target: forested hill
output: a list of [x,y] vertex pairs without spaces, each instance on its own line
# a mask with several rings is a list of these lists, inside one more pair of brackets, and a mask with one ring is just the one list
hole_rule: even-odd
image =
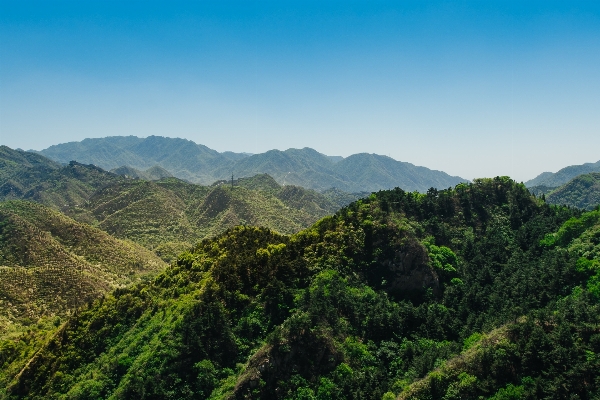
[[533,179],[525,182],[526,187],[543,186],[555,188],[564,185],[577,176],[594,172],[600,172],[600,161],[593,163],[587,163],[580,165],[573,165],[564,168],[555,173],[548,172],[544,172]]
[[151,282],[119,290],[85,308],[58,329],[33,358],[24,357],[42,334],[35,330],[17,340],[0,343],[0,381],[6,398],[46,398],[311,399],[391,399],[396,398],[433,399],[596,398],[600,393],[600,209],[586,213],[573,209],[551,206],[530,195],[525,187],[505,177],[458,185],[455,189],[417,194],[396,190],[380,192],[354,203],[296,235],[282,236],[264,228],[238,227],[197,245]]
[[538,196],[544,194],[546,201],[551,204],[565,205],[582,209],[592,210],[600,204],[600,173],[590,173],[577,176],[565,184],[557,188],[542,186],[531,187],[530,191]]
[[93,193],[84,204],[66,211],[79,219],[95,225],[118,238],[129,239],[154,250],[166,260],[170,260],[179,253],[204,238],[215,236],[236,225],[250,225],[267,227],[281,233],[291,234],[310,226],[319,219],[333,213],[348,202],[341,204],[333,197],[329,198],[325,195],[295,186],[281,186],[267,174],[236,180],[232,188],[228,181],[212,186],[200,186],[172,178],[152,182],[140,180],[126,180],[103,188]]
[[267,172],[281,184],[290,184],[320,191],[335,188],[348,192],[368,192],[398,187],[408,191],[427,191],[430,187],[447,188],[467,180],[438,171],[394,160],[386,156],[362,153],[345,158],[324,155],[310,148],[267,151],[261,154],[253,154],[225,152],[221,153],[188,140],[153,136],[142,138],[131,136],[91,139],[51,146],[40,153],[60,163],[67,163],[72,160],[87,164],[93,164],[108,170],[125,166],[142,170],[158,165],[174,176],[195,183],[208,185],[218,180],[229,179],[233,173],[235,177],[247,177]]

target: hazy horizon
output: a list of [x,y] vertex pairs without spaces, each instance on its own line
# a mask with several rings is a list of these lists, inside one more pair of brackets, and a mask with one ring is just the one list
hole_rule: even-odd
[[[274,150],[284,151],[292,149],[301,149],[307,147],[317,151],[322,154],[329,156],[340,156],[345,158],[354,154],[363,153],[369,153],[367,152],[362,152],[354,153],[342,156],[338,154],[328,154],[318,150],[309,146],[305,146],[301,147],[293,147],[278,149],[269,149],[265,151]],[[481,178],[492,177],[494,176],[475,176],[471,178],[467,178],[463,176],[459,176],[462,178],[467,179],[471,181],[474,179]],[[29,151],[40,151],[45,149],[25,149],[19,148],[20,150]],[[215,150],[220,153],[231,152],[231,150],[210,149]],[[234,153],[244,153],[250,156],[263,153],[265,152],[258,153],[238,152]],[[513,177],[514,180],[525,182],[538,176],[537,175],[527,179],[523,180],[519,180]],[[598,160],[594,161],[585,161],[579,164],[594,163],[598,161]],[[368,154],[375,154],[383,156],[387,156],[393,158],[388,154],[372,153]],[[422,166],[434,170],[434,168],[430,168],[426,165],[422,165],[411,163],[417,166]],[[550,172],[554,173],[558,171],[558,170],[554,171],[540,171],[538,175],[545,172]],[[144,136],[130,135],[141,138],[145,138],[149,136]],[[109,136],[94,138],[84,138],[87,139],[96,139],[108,137]],[[458,176],[449,173],[443,170],[439,171],[445,172],[452,176]],[[192,140],[195,144],[204,145],[201,143],[197,143]],[[69,142],[65,142],[63,143],[56,143],[55,145],[67,143]],[[191,140],[185,138],[176,138],[178,139],[182,139]],[[559,168],[560,169],[568,166],[566,165]],[[156,136],[166,136],[160,135],[153,135]],[[79,141],[70,141],[73,142],[81,142]],[[53,146],[53,145],[46,147],[47,148]],[[403,160],[396,160],[399,161],[405,161]]]
[[600,160],[600,73],[600,4],[586,1],[395,2],[316,2],[234,1],[208,2],[29,1],[0,1],[0,143],[13,148],[41,150],[55,144],[97,137],[131,135],[142,137],[153,135],[185,138],[219,151],[259,153],[274,149],[310,147],[324,154],[347,156],[360,152],[374,153],[466,178],[505,175],[524,182],[543,172]]

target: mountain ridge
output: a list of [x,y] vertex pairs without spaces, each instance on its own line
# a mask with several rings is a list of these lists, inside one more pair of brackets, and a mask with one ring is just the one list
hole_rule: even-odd
[[155,166],[143,171],[121,166],[109,173],[92,164],[86,165],[73,161],[63,166],[37,154],[2,148],[0,155],[0,175],[8,180],[0,187],[0,200],[31,200],[50,206],[81,222],[98,227],[120,239],[129,239],[150,249],[168,261],[200,240],[217,234],[236,225],[261,225],[286,234],[297,232],[367,193],[358,194],[330,191],[325,194],[293,185],[281,185],[268,175],[263,174],[252,177],[218,181],[211,186],[196,185],[173,177],[164,177],[165,169]]
[[[267,172],[281,184],[291,184],[320,191],[335,188],[348,192],[369,192],[397,187],[410,191],[426,192],[430,187],[447,188],[468,180],[439,171],[395,160],[385,156],[363,153],[347,157],[327,156],[307,147],[301,149],[273,150],[258,154],[235,153],[229,152],[220,153],[207,147],[185,139],[151,136],[144,138],[130,137],[106,137],[54,145],[38,152],[58,162],[65,163],[72,160],[97,165],[108,170],[124,166],[145,170],[156,164],[165,169],[174,176],[195,183],[207,185],[219,180],[228,179],[232,173],[237,177],[246,177]],[[362,171],[360,165],[368,167],[369,171]]]
[[557,187],[562,186],[572,179],[580,175],[581,175],[593,172],[600,172],[600,160],[594,163],[586,163],[579,165],[573,165],[565,167],[555,173],[549,172],[544,172],[532,179],[524,183],[528,187],[538,186]]

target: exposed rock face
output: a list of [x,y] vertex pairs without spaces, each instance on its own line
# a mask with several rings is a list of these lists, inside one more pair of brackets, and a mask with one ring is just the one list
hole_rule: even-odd
[[434,270],[429,264],[429,259],[424,248],[418,244],[409,246],[396,251],[393,259],[384,260],[383,265],[387,267],[393,274],[389,289],[391,291],[412,291],[432,288],[435,292],[439,287],[439,280],[438,276]]
[[414,235],[405,231],[395,229],[388,232],[388,237],[383,236],[373,241],[373,247],[382,249],[380,256],[375,258],[378,263],[368,273],[368,279],[371,284],[386,290],[391,294],[398,297],[411,297],[417,292],[423,292],[428,289],[432,289],[434,293],[438,293],[440,284],[438,275],[432,266],[427,250]]

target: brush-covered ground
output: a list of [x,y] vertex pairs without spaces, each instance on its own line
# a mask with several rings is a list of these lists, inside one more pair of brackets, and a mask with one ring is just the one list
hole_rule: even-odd
[[240,225],[262,226],[284,234],[291,234],[308,227],[324,216],[332,214],[341,207],[339,201],[347,200],[348,195],[339,198],[339,193],[333,192],[331,197],[296,186],[282,186],[269,176],[264,174],[236,180],[232,186],[227,182],[218,182],[211,186],[202,186],[188,183],[175,178],[163,179],[158,181],[128,180],[104,187],[92,194],[86,202],[67,211],[76,218],[94,225],[119,238],[129,239],[152,249],[167,261],[171,261],[177,255],[202,239],[215,236],[232,227]]
[[197,245],[151,281],[120,289],[88,305],[57,327],[40,326],[16,338],[0,342],[0,394],[9,399],[63,399],[130,398],[151,399],[244,398],[283,399],[438,399],[597,398],[600,394],[600,210],[586,212],[549,205],[530,195],[525,187],[504,177],[457,185],[455,189],[417,194],[399,190],[383,191],[356,202],[299,233],[287,237],[265,228],[237,227]]
[[167,265],[152,252],[132,242],[119,240],[96,228],[77,222],[55,210],[37,203],[16,200],[0,203],[0,337],[13,335],[35,323],[41,318],[65,317],[68,313],[118,287],[123,287],[139,281],[145,277],[163,271]]

